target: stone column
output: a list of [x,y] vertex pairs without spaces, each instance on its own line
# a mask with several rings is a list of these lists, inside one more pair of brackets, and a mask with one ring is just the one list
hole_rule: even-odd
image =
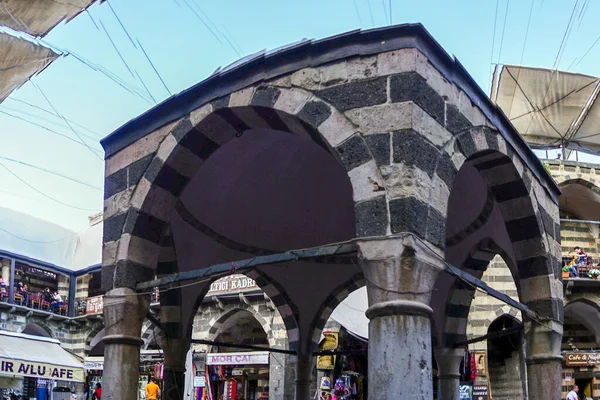
[[64,301],[69,295],[69,277],[65,275],[59,274],[58,277],[58,286],[57,291]]
[[428,248],[410,235],[404,238],[359,242],[361,266],[366,277],[369,307],[366,313],[369,320],[368,398],[375,399],[399,398],[406,399],[433,399],[432,371],[431,320],[432,310],[429,305],[433,286],[444,264]]
[[3,279],[7,287],[10,283],[10,267],[11,261],[8,259],[2,259],[1,262],[1,276]]
[[312,355],[305,349],[301,349],[295,357],[296,372],[295,387],[295,400],[307,400],[312,399],[313,395],[311,392],[311,388],[313,359]]
[[184,398],[185,386],[186,359],[189,348],[189,342],[179,339],[170,339],[165,338],[161,341],[164,354],[164,366],[163,391],[161,399],[166,400],[181,400]]
[[134,290],[127,288],[116,288],[107,292],[104,301],[104,319],[106,334],[103,340],[105,345],[103,381],[103,400],[137,399],[138,393],[140,354],[140,347],[143,343],[141,336],[142,323],[149,308],[149,298],[145,296],[139,296]]
[[438,400],[459,400],[460,369],[460,365],[464,357],[464,349],[440,348],[434,349],[434,355],[437,363],[438,371]]
[[526,345],[527,383],[529,400],[537,400],[556,399],[561,398],[562,372],[562,365],[563,359],[561,355],[562,327],[562,323],[551,321],[541,323],[530,321],[525,321]]

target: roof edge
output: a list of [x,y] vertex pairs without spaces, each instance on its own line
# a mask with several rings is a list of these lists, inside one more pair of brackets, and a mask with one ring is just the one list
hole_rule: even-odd
[[433,66],[449,81],[464,90],[474,104],[480,108],[484,114],[501,133],[539,180],[556,204],[561,193],[559,188],[530,148],[499,107],[494,104],[457,59],[446,52],[421,23],[405,24],[367,30],[356,30],[323,39],[302,41],[280,51],[272,53],[260,52],[238,64],[233,63],[231,68],[225,67],[197,84],[173,96],[126,123],[102,140],[101,143],[105,151],[105,159],[161,127],[179,119],[203,105],[222,96],[261,82],[305,68],[319,65],[355,56],[363,56],[407,48],[416,48],[428,57]]

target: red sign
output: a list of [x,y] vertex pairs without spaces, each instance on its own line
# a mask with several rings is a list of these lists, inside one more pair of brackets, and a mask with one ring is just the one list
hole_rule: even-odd
[[103,296],[94,296],[96,297],[91,297],[87,299],[86,304],[86,314],[90,314],[101,313],[103,312]]
[[590,366],[600,364],[600,353],[569,353],[565,355],[566,366]]
[[473,400],[488,400],[488,389],[487,385],[474,385],[473,388],[472,396]]

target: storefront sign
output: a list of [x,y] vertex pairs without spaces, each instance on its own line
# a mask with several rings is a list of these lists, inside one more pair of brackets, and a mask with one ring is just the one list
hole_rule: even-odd
[[222,278],[212,283],[209,290],[208,295],[212,295],[230,293],[236,293],[255,290],[259,289],[254,280],[245,276],[245,275],[236,274]]
[[600,353],[569,353],[565,355],[566,366],[588,366],[593,365],[600,364]]
[[87,370],[103,370],[103,362],[93,361],[85,361],[84,364],[84,368]]
[[472,386],[470,385],[462,385],[462,383],[459,387],[459,399],[462,400],[473,400],[472,393]]
[[0,358],[0,374],[13,376],[17,376],[52,379],[59,380],[83,382],[83,369],[76,368],[62,367],[41,363],[28,362],[4,358]]
[[246,365],[269,364],[269,352],[246,352],[244,353],[211,353],[207,354],[206,361],[206,365]]
[[473,400],[488,400],[488,395],[489,397],[488,391],[488,387],[485,385],[474,385],[473,387],[472,396]]
[[87,299],[86,306],[86,314],[102,313],[103,311],[103,296],[94,296],[96,297],[91,297]]
[[195,376],[194,379],[194,387],[205,387],[205,377],[203,376]]

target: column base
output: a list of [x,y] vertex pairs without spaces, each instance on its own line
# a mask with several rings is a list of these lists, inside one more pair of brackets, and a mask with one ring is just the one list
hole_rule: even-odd
[[552,357],[539,357],[531,359],[527,359],[527,383],[529,400],[538,400],[557,399],[561,397],[562,375],[562,357],[553,355]]

